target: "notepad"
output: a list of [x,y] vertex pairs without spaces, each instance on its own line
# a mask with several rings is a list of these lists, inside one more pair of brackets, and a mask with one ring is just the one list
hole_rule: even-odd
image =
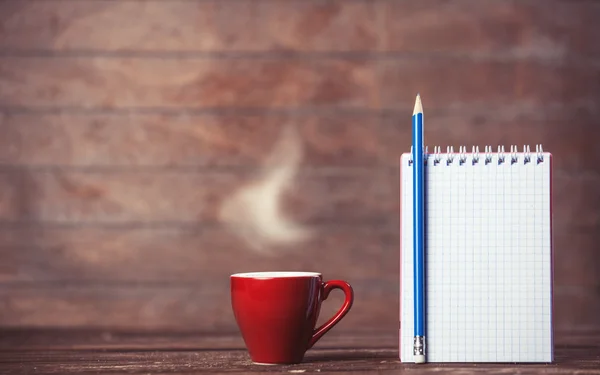
[[[426,356],[428,362],[551,362],[553,358],[552,303],[552,255],[551,154],[542,151],[541,146],[532,152],[527,147],[520,153],[515,146],[505,153],[503,147],[494,153],[489,146],[480,154],[476,148],[468,152],[462,146],[457,153],[450,148],[444,153],[436,146],[435,153],[425,155],[425,220]],[[412,162],[410,152],[401,155],[400,270],[400,358],[402,362],[413,362],[413,301]]]

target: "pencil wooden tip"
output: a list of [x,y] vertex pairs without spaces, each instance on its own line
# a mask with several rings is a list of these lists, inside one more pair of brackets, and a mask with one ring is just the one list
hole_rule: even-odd
[[422,103],[421,101],[420,94],[417,94],[417,95],[414,108],[413,115],[420,113],[423,113]]

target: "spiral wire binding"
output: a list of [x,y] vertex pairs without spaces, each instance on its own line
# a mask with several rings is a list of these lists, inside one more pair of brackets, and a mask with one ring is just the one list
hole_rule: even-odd
[[524,145],[524,164],[527,164],[531,159],[531,153],[530,148],[528,145]]
[[537,162],[538,164],[544,161],[543,155],[543,151],[542,146],[541,144],[537,145],[536,146],[536,152]]
[[446,163],[448,165],[453,162],[455,156],[453,146],[447,146],[447,153],[448,155]]
[[511,145],[511,149],[510,153],[511,159],[511,165],[517,163],[518,161],[518,154],[517,156],[518,150],[516,145]]
[[477,146],[472,146],[472,151],[473,157],[472,164],[475,165],[478,161],[479,163],[479,147]]
[[505,160],[505,155],[504,146],[498,146],[498,164],[500,164],[504,162]]
[[[428,153],[428,146],[424,146],[424,151],[425,155],[424,162],[426,166],[430,157],[431,157],[434,167],[442,162],[442,158],[445,158],[446,166],[454,162],[455,158],[458,158],[459,165],[466,163],[470,155],[472,166],[480,162],[480,155],[479,146],[472,146],[471,152],[467,153],[467,146],[460,146],[458,152],[455,153],[453,146],[446,146],[446,154],[443,154],[441,146],[434,146],[432,155]],[[503,145],[498,145],[496,154],[498,165],[506,162],[507,154],[510,158],[510,165],[515,164],[519,162],[519,158],[521,154],[523,155],[523,164],[532,163],[532,153],[530,145],[524,145],[522,153],[519,153],[517,145],[511,145],[508,154]],[[483,154],[484,166],[492,163],[494,157],[494,153],[491,145],[485,145]],[[535,145],[535,159],[537,164],[544,163],[544,152],[541,144]],[[413,148],[411,145],[408,163],[409,166],[413,164],[412,156]]]
[[434,146],[434,165],[436,165],[440,162],[441,158],[441,147],[439,146]]
[[466,151],[466,146],[460,146],[459,149],[459,164],[461,164],[461,165],[465,163],[467,158]]
[[492,147],[490,146],[485,146],[485,165],[491,163],[492,159]]

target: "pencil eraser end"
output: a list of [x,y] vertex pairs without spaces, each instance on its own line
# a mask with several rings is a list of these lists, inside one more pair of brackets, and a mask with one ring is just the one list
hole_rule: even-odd
[[417,364],[421,364],[426,362],[425,359],[425,355],[415,355],[414,358],[414,362]]

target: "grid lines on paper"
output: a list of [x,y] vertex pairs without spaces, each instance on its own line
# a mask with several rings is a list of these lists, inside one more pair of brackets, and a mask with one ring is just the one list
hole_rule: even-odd
[[409,166],[410,155],[404,154],[401,158],[401,247],[401,262],[400,266],[401,288],[400,319],[401,323],[400,342],[401,349],[400,356],[403,361],[410,361],[413,355],[412,350],[414,332],[413,279],[413,222],[412,209],[413,205],[412,198],[413,191],[412,178],[412,170]]
[[[524,154],[517,154],[517,160],[513,162],[508,152],[504,163],[498,163],[498,154],[487,165],[483,156],[475,164],[470,154],[462,164],[456,154],[453,163],[446,164],[447,155],[443,155],[440,162],[434,165],[432,155],[428,156],[425,170],[426,224],[426,333],[428,362],[549,362],[552,356],[551,312],[550,171],[547,154],[544,163],[538,164],[533,156],[530,163],[524,163]],[[412,247],[412,169],[408,165],[408,156],[402,158],[401,189],[402,208],[401,269],[401,357],[403,361],[412,361],[413,320]]]

